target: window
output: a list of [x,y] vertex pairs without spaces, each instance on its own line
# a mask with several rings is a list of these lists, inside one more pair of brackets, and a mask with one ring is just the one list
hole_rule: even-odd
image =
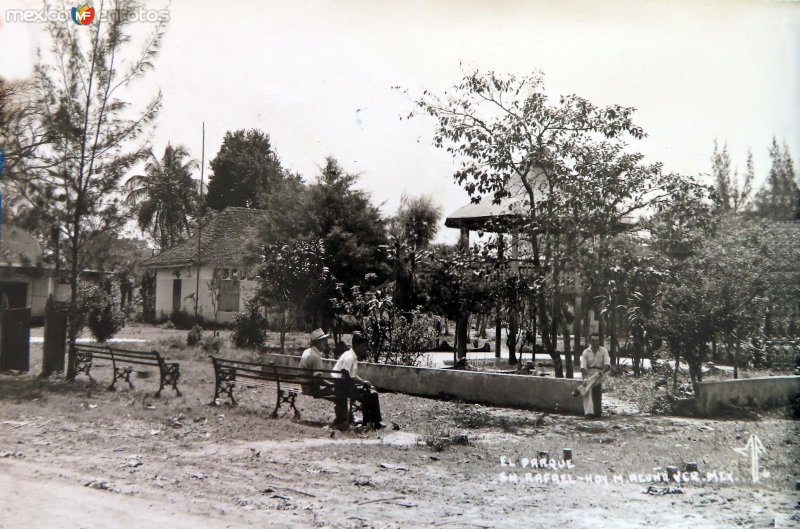
[[219,312],[238,312],[239,310],[240,289],[239,280],[221,280],[219,285],[218,298]]

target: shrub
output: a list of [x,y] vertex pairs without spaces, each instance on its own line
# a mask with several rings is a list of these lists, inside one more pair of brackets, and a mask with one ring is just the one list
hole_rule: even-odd
[[184,310],[174,311],[170,314],[169,319],[173,324],[175,329],[184,330],[190,330],[196,323],[195,318]]
[[223,341],[221,337],[217,336],[204,336],[201,341],[201,346],[204,351],[209,354],[214,354],[219,353],[223,345]]
[[266,337],[267,319],[263,314],[260,308],[254,303],[248,303],[244,311],[237,313],[234,319],[234,328],[231,337],[234,344],[238,347],[244,348],[249,347],[256,347],[264,344]]
[[203,337],[203,328],[199,325],[194,325],[187,335],[187,346],[194,346],[200,343],[200,342]]
[[95,284],[83,284],[81,288],[79,300],[80,313],[82,317],[80,323],[89,327],[90,333],[99,342],[105,342],[112,337],[123,328],[125,321],[124,313],[120,307],[115,289]]
[[352,287],[348,295],[338,286],[338,297],[332,300],[340,325],[347,319],[357,322],[363,331],[374,359],[382,363],[413,366],[418,364],[425,351],[429,350],[436,346],[438,335],[435,317],[416,311],[403,312],[395,306],[389,293],[379,289],[369,289],[362,292],[359,286]]

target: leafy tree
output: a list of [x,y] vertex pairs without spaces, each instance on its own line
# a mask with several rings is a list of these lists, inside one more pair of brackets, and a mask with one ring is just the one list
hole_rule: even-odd
[[132,42],[129,25],[136,18],[129,15],[141,6],[133,0],[115,0],[97,16],[96,22],[87,28],[56,21],[47,24],[52,43],[50,56],[41,58],[36,67],[34,102],[38,119],[48,143],[38,148],[33,156],[37,165],[26,173],[21,192],[32,206],[47,213],[48,220],[59,228],[65,236],[71,287],[69,310],[69,337],[70,347],[67,378],[75,377],[75,341],[79,332],[78,281],[84,247],[93,236],[118,230],[125,221],[117,194],[119,181],[132,166],[146,155],[145,133],[155,118],[161,102],[160,93],[135,114],[121,97],[121,90],[129,87],[151,69],[164,32],[164,22],[157,22],[140,54],[130,55],[127,49]]
[[487,266],[487,257],[476,248],[462,249],[446,246],[440,246],[430,253],[430,258],[426,260],[423,280],[429,293],[429,307],[436,312],[456,321],[456,350],[458,357],[465,357],[468,338],[468,320],[471,312],[484,313],[494,306],[494,297],[497,290],[496,276],[492,266]]
[[776,220],[800,220],[800,193],[796,179],[794,164],[787,145],[784,143],[782,148],[778,143],[774,136],[769,151],[771,162],[771,167],[766,181],[755,197],[756,213],[760,216]]
[[560,307],[552,300],[560,298],[562,276],[571,261],[593,239],[611,236],[619,230],[629,216],[644,209],[668,205],[676,192],[693,188],[694,183],[678,175],[664,174],[658,164],[644,165],[642,154],[626,152],[625,137],[643,138],[645,133],[633,120],[634,109],[617,105],[599,107],[576,95],[563,96],[551,104],[543,88],[543,75],[538,73],[523,77],[476,72],[467,73],[445,99],[427,92],[416,102],[419,109],[438,120],[433,144],[451,152],[461,164],[454,176],[477,203],[484,194],[499,204],[503,200],[519,220],[517,228],[527,263],[534,272],[534,279],[548,295],[537,296],[537,315],[545,347],[557,366],[561,364],[556,345]]
[[264,263],[259,271],[259,288],[254,298],[254,304],[277,309],[280,314],[280,337],[281,351],[284,352],[286,331],[295,323],[296,316],[306,310],[313,309],[323,300],[323,296],[335,288],[329,270],[325,265],[325,250],[321,240],[297,240],[288,242],[264,246]]
[[263,209],[266,204],[266,197],[274,191],[284,177],[280,162],[272,146],[269,135],[257,129],[246,130],[242,129],[231,132],[226,132],[219,152],[210,163],[212,171],[209,180],[206,204],[213,209],[220,210],[230,206]]
[[692,381],[702,380],[701,364],[705,360],[709,346],[716,335],[721,336],[728,352],[734,356],[734,365],[738,368],[737,354],[742,342],[759,333],[769,304],[786,302],[788,293],[797,300],[800,271],[796,266],[800,253],[796,244],[797,230],[795,226],[760,220],[748,221],[738,217],[725,219],[722,226],[674,273],[674,277],[663,286],[663,295],[656,308],[655,319],[659,332],[676,358],[683,355],[689,365]]
[[160,161],[151,151],[150,158],[145,167],[145,174],[131,177],[125,184],[124,188],[127,192],[126,204],[135,212],[139,228],[151,236],[162,250],[175,245],[189,235],[192,222],[197,217],[199,199],[198,186],[191,176],[192,171],[198,167],[197,161],[188,159],[190,155],[182,145],[174,147],[168,143]]

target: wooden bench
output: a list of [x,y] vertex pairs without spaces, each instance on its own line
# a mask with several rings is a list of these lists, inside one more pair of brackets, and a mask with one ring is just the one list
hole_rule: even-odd
[[306,369],[302,368],[233,360],[210,356],[215,371],[215,394],[211,405],[219,405],[221,396],[226,395],[232,405],[237,404],[234,394],[235,387],[243,388],[266,387],[275,388],[276,394],[275,407],[269,416],[276,418],[282,404],[288,404],[293,411],[295,418],[300,419],[300,413],[296,406],[296,398],[301,393],[310,397],[331,401],[335,404],[336,424],[345,425],[352,421],[353,413],[361,408],[357,385],[346,370],[339,371]]
[[[160,376],[160,387],[155,394],[156,398],[160,397],[162,389],[170,385],[179,397],[181,393],[177,386],[180,375],[179,363],[166,362],[158,351],[141,351],[121,349],[95,344],[76,344],[76,374],[84,373],[92,380],[90,372],[93,367],[111,366],[113,373],[113,380],[107,390],[115,390],[117,381],[122,379],[126,381],[131,389],[135,388],[130,378],[135,366],[158,367]],[[108,364],[97,364],[97,360],[111,362]]]

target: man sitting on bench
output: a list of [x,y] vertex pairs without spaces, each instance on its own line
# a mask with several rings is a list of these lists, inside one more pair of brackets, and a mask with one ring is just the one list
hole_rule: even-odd
[[374,387],[367,381],[362,379],[357,376],[358,360],[366,360],[368,354],[367,341],[360,333],[354,332],[351,343],[351,349],[342,354],[335,365],[334,371],[346,370],[357,385],[360,400],[362,404],[363,424],[365,427],[379,429],[383,427],[378,394]]
[[[311,333],[310,338],[310,347],[303,351],[299,365],[300,368],[316,370],[325,370],[322,360],[322,355],[326,353],[329,349],[328,339],[329,335],[324,332],[320,327]],[[315,384],[301,384],[303,394],[313,396],[318,393],[319,386]]]

